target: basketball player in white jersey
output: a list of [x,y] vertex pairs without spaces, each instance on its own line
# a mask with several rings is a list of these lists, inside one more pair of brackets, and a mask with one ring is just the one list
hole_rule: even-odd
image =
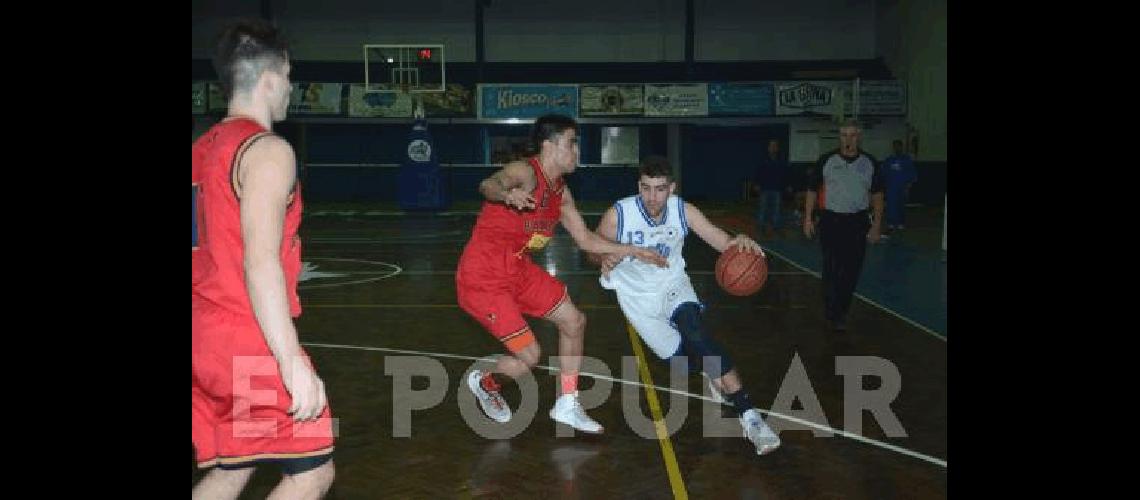
[[666,361],[675,356],[687,356],[691,369],[700,369],[709,379],[714,398],[730,402],[743,427],[745,437],[754,444],[759,455],[771,452],[781,444],[779,438],[765,422],[745,391],[729,356],[702,328],[701,313],[703,308],[686,273],[682,250],[684,239],[691,230],[720,253],[735,244],[743,250],[764,255],[759,245],[746,235],[731,236],[710,222],[699,209],[673,194],[676,186],[667,159],[652,155],[641,162],[638,194],[621,199],[605,212],[595,232],[603,237],[621,243],[652,248],[668,260],[668,268],[649,265],[614,254],[589,254],[590,260],[602,267],[601,285],[616,292],[621,310],[645,343],[661,359]]

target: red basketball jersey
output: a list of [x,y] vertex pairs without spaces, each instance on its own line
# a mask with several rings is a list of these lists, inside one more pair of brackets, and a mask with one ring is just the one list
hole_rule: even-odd
[[[193,145],[192,180],[192,195],[194,214],[192,256],[192,279],[193,299],[205,301],[232,313],[253,316],[244,276],[240,208],[233,171],[251,145],[273,133],[251,119],[240,117],[222,121],[203,134]],[[291,316],[298,317],[301,311],[297,288],[301,267],[301,243],[297,234],[301,220],[302,206],[299,183],[296,184],[285,216],[280,256],[285,278]]]
[[536,186],[531,193],[536,205],[533,210],[518,210],[501,202],[484,201],[475,225],[470,245],[504,247],[520,255],[524,251],[534,251],[544,248],[553,234],[560,217],[563,190],[565,183],[561,178],[552,186],[542,170],[537,157],[531,157],[529,163],[535,172]]

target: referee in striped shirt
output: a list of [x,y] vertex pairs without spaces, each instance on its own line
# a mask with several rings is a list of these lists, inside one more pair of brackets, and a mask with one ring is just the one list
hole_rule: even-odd
[[846,317],[863,263],[867,242],[876,243],[880,240],[884,205],[885,176],[880,165],[871,155],[859,149],[860,127],[856,121],[850,119],[839,128],[840,148],[823,155],[808,173],[805,206],[804,233],[810,240],[816,231],[814,213],[817,208],[821,211],[818,223],[823,260],[823,275],[825,317],[829,328],[838,331],[846,331]]

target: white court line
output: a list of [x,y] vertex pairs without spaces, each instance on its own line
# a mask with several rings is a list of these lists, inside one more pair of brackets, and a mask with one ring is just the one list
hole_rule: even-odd
[[[939,339],[946,342],[948,338],[925,326],[914,321],[882,305],[859,293],[854,293],[855,296],[876,307]],[[794,266],[818,278],[822,279],[821,275],[799,264],[785,256],[769,248],[765,248],[765,252],[774,254]]]
[[[378,272],[369,274],[375,274],[375,276],[354,281],[318,284],[298,284],[298,289],[303,290],[319,288],[326,288],[373,282],[399,275],[402,271],[401,267],[397,265],[389,263],[356,259],[341,258],[319,257],[306,257],[311,261],[320,260],[362,263],[376,265],[386,266],[393,269],[384,274]],[[351,274],[349,273],[337,273],[340,274]]]
[[[947,461],[894,445],[819,424],[798,418],[758,408],[760,412],[771,416],[835,434],[932,463],[947,469]],[[454,359],[458,360],[494,362],[498,356],[476,357],[443,353],[376,347],[302,342],[304,346],[371,351],[376,351]],[[580,371],[579,374],[613,382],[647,388],[644,383]],[[666,387],[656,386],[656,389],[692,398],[716,403],[712,398]],[[552,373],[557,372],[557,368],[544,365],[535,365],[540,368]]]

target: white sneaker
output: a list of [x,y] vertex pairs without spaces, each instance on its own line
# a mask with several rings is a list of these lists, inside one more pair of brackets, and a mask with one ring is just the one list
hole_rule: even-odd
[[705,372],[701,372],[703,377],[706,379],[710,392],[712,398],[715,403],[721,404],[725,403],[727,400],[723,393],[719,390],[717,388],[714,383],[712,378]]
[[502,423],[509,422],[512,416],[512,413],[505,400],[498,391],[487,391],[481,386],[480,381],[486,372],[479,370],[474,370],[467,376],[467,384],[469,388],[475,396],[482,410],[488,417],[497,422]]
[[602,433],[603,427],[587,415],[585,413],[578,400],[578,393],[576,391],[572,393],[563,394],[559,396],[549,414],[552,419],[556,421],[570,426],[580,431],[590,433]]
[[754,408],[744,413],[740,418],[740,421],[744,431],[744,436],[755,445],[757,454],[762,455],[769,453],[779,447],[781,442],[778,436],[765,422],[758,411]]

